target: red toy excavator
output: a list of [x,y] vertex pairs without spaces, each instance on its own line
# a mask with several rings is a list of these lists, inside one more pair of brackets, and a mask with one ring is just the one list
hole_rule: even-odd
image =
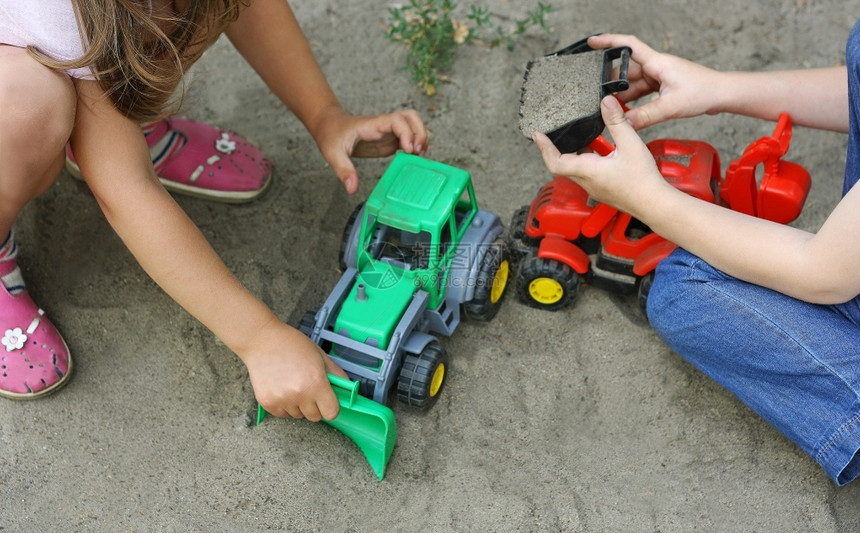
[[[582,188],[566,177],[558,176],[542,187],[530,204],[513,214],[508,239],[517,261],[515,284],[519,299],[528,305],[547,310],[557,310],[568,306],[575,300],[581,282],[625,293],[638,293],[640,307],[644,311],[655,266],[675,249],[676,245],[654,233],[642,222],[608,205],[593,202]],[[810,174],[800,165],[782,160],[788,149],[792,133],[790,117],[784,113],[779,119],[773,134],[754,141],[737,160],[732,161],[722,179],[719,156],[715,148],[701,140],[659,139],[647,144],[662,175],[675,187],[706,202],[712,202],[743,213],[781,223],[791,222],[799,215],[810,188]],[[611,63],[620,59],[620,80],[601,79],[594,89],[598,92],[596,109],[582,117],[577,117],[547,134],[561,152],[573,152],[588,148],[602,155],[610,154],[615,147],[601,135],[604,127],[598,103],[604,95],[627,89],[626,74],[629,48],[593,51],[583,40],[549,56],[583,53],[603,53],[606,64],[600,71],[605,78],[613,71]],[[534,76],[529,75],[530,62],[523,88],[524,96]]]

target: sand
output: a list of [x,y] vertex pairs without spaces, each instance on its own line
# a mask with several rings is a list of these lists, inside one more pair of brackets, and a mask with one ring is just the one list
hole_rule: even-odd
[[535,59],[527,64],[523,84],[520,111],[520,129],[524,136],[530,138],[535,131],[548,133],[558,129],[569,123],[599,114],[604,57],[603,51],[592,51],[575,54],[547,56]]
[[[586,286],[573,307],[554,313],[529,308],[508,295],[495,319],[487,324],[464,323],[444,344],[451,355],[449,381],[436,407],[423,414],[395,404],[399,438],[383,482],[378,482],[356,447],[328,426],[269,418],[257,428],[252,423],[255,401],[242,363],[150,281],[111,230],[86,186],[64,173],[48,192],[28,206],[18,223],[21,265],[34,295],[64,334],[76,358],[77,370],[68,386],[48,399],[23,403],[3,401],[0,416],[0,527],[3,531],[338,532],[521,532],[860,531],[860,483],[837,489],[813,461],[740,402],[662,344],[640,317],[635,300]],[[525,63],[599,31],[634,33],[652,46],[716,68],[750,70],[832,66],[843,60],[845,39],[858,14],[855,3],[838,0],[745,1],[661,0],[646,3],[553,1],[552,34],[529,30],[512,51],[477,46],[461,49],[447,83],[432,100],[419,94],[399,68],[405,51],[386,40],[379,25],[388,17],[385,3],[358,0],[351,2],[294,2],[295,10],[330,81],[346,107],[357,114],[415,107],[433,134],[428,156],[471,171],[479,203],[507,220],[550,179],[537,150],[519,131],[519,101]],[[224,39],[200,60],[185,115],[245,134],[274,158],[274,181],[264,197],[249,205],[232,206],[176,197],[240,280],[285,320],[297,324],[306,310],[320,304],[338,278],[338,253],[343,227],[353,207],[366,198],[388,160],[356,160],[361,179],[358,194],[347,196],[302,126],[252,73]],[[817,229],[839,197],[844,167],[845,135],[796,127],[789,155],[812,172],[814,184],[798,227]],[[773,124],[728,115],[678,121],[641,132],[645,138],[672,137],[706,140],[720,151],[724,167],[753,140],[773,132]],[[491,11],[513,20],[527,9],[519,2],[493,2]]]

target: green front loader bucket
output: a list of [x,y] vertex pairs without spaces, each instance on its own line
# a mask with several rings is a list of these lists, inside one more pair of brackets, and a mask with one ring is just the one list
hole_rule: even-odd
[[[379,480],[383,479],[386,467],[392,453],[396,440],[396,426],[393,411],[385,406],[358,394],[359,383],[330,374],[329,379],[340,403],[340,411],[336,419],[323,421],[347,436],[361,449]],[[266,411],[258,404],[257,422],[258,426],[266,416]]]

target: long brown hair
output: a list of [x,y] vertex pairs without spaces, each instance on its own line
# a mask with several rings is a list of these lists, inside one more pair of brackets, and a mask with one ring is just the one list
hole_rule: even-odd
[[[165,18],[151,13],[150,2],[146,0],[74,0],[78,25],[87,48],[83,56],[71,61],[57,61],[32,48],[30,53],[49,68],[67,69],[91,66],[107,95],[119,111],[136,120],[150,120],[165,114],[169,107],[181,101],[183,91],[176,97],[176,90],[182,81],[185,71],[218,37],[237,16],[246,0],[192,0],[185,2],[187,8]],[[166,32],[161,27],[170,28]]]

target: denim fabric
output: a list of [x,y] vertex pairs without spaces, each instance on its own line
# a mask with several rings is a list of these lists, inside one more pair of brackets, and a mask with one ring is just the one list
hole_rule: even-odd
[[697,257],[679,249],[659,264],[648,300],[648,314],[652,327],[668,346],[734,394],[819,462],[830,477],[840,485],[850,481],[860,474],[860,460],[853,459],[860,446],[860,308],[857,300],[838,306],[824,306],[806,303],[771,290],[737,280],[715,269]]
[[[806,303],[774,291],[740,281],[716,269],[680,248],[658,266],[648,301],[648,316],[653,328],[668,346],[735,395],[815,459],[837,485],[844,485],[860,475],[860,307],[860,296],[844,304],[833,306]],[[849,75],[850,129],[844,188],[845,193],[860,179],[860,25],[859,21],[852,30],[846,49]]]
[[849,109],[850,125],[843,195],[860,179],[860,20],[853,28],[846,46],[846,60],[849,82]]

